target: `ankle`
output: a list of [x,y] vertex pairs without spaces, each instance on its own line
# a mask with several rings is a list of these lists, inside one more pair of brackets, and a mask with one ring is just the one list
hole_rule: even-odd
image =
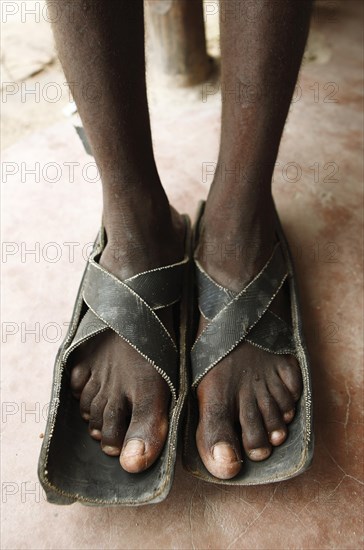
[[171,209],[167,198],[163,190],[154,191],[154,187],[152,184],[150,190],[144,186],[140,188],[135,186],[131,189],[127,188],[115,189],[113,193],[108,192],[104,192],[103,203],[103,223],[105,227],[109,241],[119,241],[123,242],[134,241],[139,235],[147,237],[150,232],[153,234],[159,227],[162,229],[170,223],[171,217]]
[[263,245],[267,241],[271,241],[273,235],[275,230],[275,208],[271,192],[259,193],[251,187],[248,189],[240,189],[234,193],[225,192],[219,196],[217,193],[211,192],[206,203],[202,224],[206,239],[213,241],[220,241],[223,239],[227,241],[244,242],[248,240],[257,242]]
[[144,201],[141,201],[143,207],[136,210],[124,207],[111,213],[107,211],[103,216],[107,239],[107,243],[101,259],[101,264],[121,279],[125,279],[143,271],[156,268],[182,260],[184,247],[184,224],[180,215],[168,205],[167,209],[159,204],[157,209],[144,208]]
[[264,265],[270,256],[276,242],[274,203],[265,207],[261,210],[233,205],[224,217],[212,206],[207,203],[201,226],[201,231],[198,245],[195,252],[195,256],[210,275],[219,283],[235,291],[240,291],[242,284],[252,279]]

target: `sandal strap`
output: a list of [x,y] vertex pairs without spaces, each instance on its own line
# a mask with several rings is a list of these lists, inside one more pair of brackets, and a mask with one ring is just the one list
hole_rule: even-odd
[[285,322],[268,309],[270,305],[282,286],[287,276],[287,270],[280,243],[277,243],[270,258],[257,276],[239,293],[233,292],[219,285],[208,276],[197,262],[197,279],[199,294],[199,306],[202,314],[209,322],[194,343],[191,353],[193,381],[192,386],[196,387],[202,377],[241,342],[245,340],[257,346],[273,353],[291,353],[295,350],[291,328]]
[[[295,352],[295,347],[293,333],[289,325],[276,314],[268,309],[255,326],[251,330],[245,338],[245,340],[255,346],[275,354],[291,354]],[[207,321],[211,321],[223,308],[229,304],[231,300],[235,299],[239,293],[228,289],[220,285],[209,276],[203,269],[200,264],[196,261],[196,280],[198,291],[200,313]]]
[[78,327],[72,342],[66,353],[65,359],[78,345],[105,330],[111,329],[134,348],[141,355],[150,362],[157,371],[167,382],[174,398],[176,399],[179,375],[179,355],[178,350],[171,336],[154,311],[163,307],[167,307],[179,301],[182,293],[183,273],[188,261],[188,257],[176,264],[144,272],[122,282],[94,260],[100,251],[96,252],[89,259],[83,285],[83,299],[88,308]]
[[144,298],[143,299],[151,309],[156,310],[170,306],[179,301],[181,297],[181,292],[183,275],[188,259],[186,258],[181,262],[143,272],[132,277],[123,282],[136,293]]
[[205,319],[210,321],[226,306],[239,294],[226,288],[225,288],[217,283],[206,273],[197,260],[195,260],[196,272],[196,281],[198,293],[198,305],[200,312],[205,318]]

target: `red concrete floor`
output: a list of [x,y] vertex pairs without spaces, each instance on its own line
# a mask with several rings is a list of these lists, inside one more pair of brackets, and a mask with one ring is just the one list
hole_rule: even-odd
[[[360,548],[363,544],[362,506],[363,488],[363,408],[361,347],[362,335],[361,237],[363,172],[360,151],[362,144],[362,40],[360,16],[362,3],[357,2],[355,14],[347,14],[335,2],[337,10],[325,12],[315,24],[321,54],[305,64],[300,79],[300,87],[288,119],[274,177],[274,192],[278,208],[295,256],[301,289],[307,338],[312,360],[314,388],[316,448],[313,466],[307,473],[291,481],[259,487],[233,488],[213,486],[195,480],[177,464],[175,480],[170,496],[164,503],[136,509],[118,508],[58,507],[46,503],[37,479],[36,468],[50,392],[54,355],[64,335],[83,268],[85,253],[97,230],[101,213],[100,182],[92,182],[94,172],[70,123],[66,121],[21,141],[4,151],[3,160],[14,173],[3,180],[3,240],[6,246],[2,264],[7,289],[3,296],[2,429],[2,549],[192,548],[199,549],[299,549]],[[183,102],[169,100],[168,108],[156,100],[152,107],[154,139],[161,176],[173,203],[181,210],[193,214],[197,200],[205,196],[210,179],[204,177],[203,168],[216,160],[219,128],[219,99],[217,93],[203,101],[194,98]],[[39,162],[40,178],[25,172]],[[76,163],[71,178],[70,162]]]

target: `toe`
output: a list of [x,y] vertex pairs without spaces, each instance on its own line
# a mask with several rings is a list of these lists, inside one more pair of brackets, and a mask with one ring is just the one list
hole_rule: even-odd
[[126,420],[127,414],[125,402],[122,401],[119,403],[111,401],[106,404],[103,415],[102,436],[101,442],[102,450],[107,454],[111,456],[120,456],[122,445],[126,431]]
[[294,357],[290,356],[284,356],[284,362],[283,359],[278,368],[278,372],[281,379],[292,395],[294,401],[298,401],[302,392],[302,380],[301,371],[297,361]]
[[292,394],[282,382],[281,378],[278,375],[274,374],[269,379],[267,384],[269,392],[275,400],[282,414],[285,423],[291,422],[294,416],[295,412],[295,403]]
[[242,461],[241,460],[240,445],[234,427],[233,417],[231,408],[220,404],[211,404],[200,406],[199,422],[196,434],[196,440],[198,451],[203,462],[208,471],[214,476],[220,479],[230,479],[237,475],[241,468]]
[[268,436],[270,442],[273,446],[277,446],[283,443],[287,436],[287,429],[280,410],[274,398],[270,395],[267,389],[258,399],[258,406],[260,410]]
[[72,392],[74,396],[78,399],[80,398],[81,394],[87,383],[90,377],[90,370],[88,366],[80,364],[82,365],[77,365],[72,369],[71,374],[71,379],[70,383]]
[[283,413],[283,418],[286,424],[289,424],[293,419],[295,415],[295,408],[292,409],[288,411]]
[[137,473],[145,470],[153,464],[162,450],[168,433],[168,420],[167,409],[164,407],[158,407],[156,404],[147,406],[145,405],[133,405],[132,416],[130,424],[126,434],[120,458],[120,463],[123,469],[131,473]]
[[90,407],[89,430],[90,434],[93,438],[97,440],[101,440],[102,435],[103,417],[105,406],[107,402],[107,399],[104,393],[100,390],[93,400]]
[[242,430],[242,435],[243,445],[248,457],[254,461],[260,461],[268,458],[271,453],[271,448],[261,414],[256,401],[249,401],[243,396],[240,401],[240,412],[239,417]]
[[94,399],[99,391],[99,384],[91,377],[84,388],[81,394],[80,401],[80,410],[82,418],[88,421],[90,418],[90,413],[91,405]]

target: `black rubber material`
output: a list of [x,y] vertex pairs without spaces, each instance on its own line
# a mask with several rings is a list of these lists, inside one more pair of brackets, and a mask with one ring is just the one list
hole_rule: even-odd
[[[190,262],[188,262],[183,274],[182,296],[180,302],[174,305],[177,324],[180,328],[178,352],[178,396],[170,410],[168,438],[160,457],[147,471],[136,474],[129,474],[121,468],[118,457],[110,457],[103,453],[98,442],[92,439],[88,432],[88,424],[80,417],[79,402],[72,396],[70,388],[70,370],[67,364],[67,350],[74,338],[81,319],[87,310],[83,297],[87,277],[86,270],[79,289],[69,330],[56,358],[50,407],[45,434],[39,460],[38,475],[49,502],[60,504],[71,504],[75,502],[97,506],[135,506],[159,502],[166,498],[172,483],[176,456],[177,438],[187,390],[187,331],[190,300],[188,294],[191,284]],[[191,237],[189,220],[186,216],[186,244],[185,255],[190,258]],[[94,256],[101,253],[105,244],[100,231],[94,246]]]
[[[303,392],[297,405],[295,418],[289,426],[289,434],[285,442],[280,447],[274,447],[271,456],[262,462],[254,462],[244,456],[242,468],[239,474],[232,479],[226,480],[219,479],[210,474],[200,459],[196,444],[195,436],[198,423],[198,405],[195,390],[191,390],[188,397],[187,412],[184,431],[183,462],[185,468],[196,477],[216,484],[233,485],[257,485],[286,480],[299,475],[309,468],[312,463],[314,444],[311,378],[309,360],[302,329],[302,323],[298,300],[297,286],[292,261],[287,243],[277,214],[277,234],[288,271],[288,281],[290,293],[293,338],[295,345],[296,356],[300,366],[303,380]],[[205,204],[201,201],[193,231],[193,250],[198,242],[199,227]],[[198,322],[198,300],[196,291],[193,305],[195,330]]]

